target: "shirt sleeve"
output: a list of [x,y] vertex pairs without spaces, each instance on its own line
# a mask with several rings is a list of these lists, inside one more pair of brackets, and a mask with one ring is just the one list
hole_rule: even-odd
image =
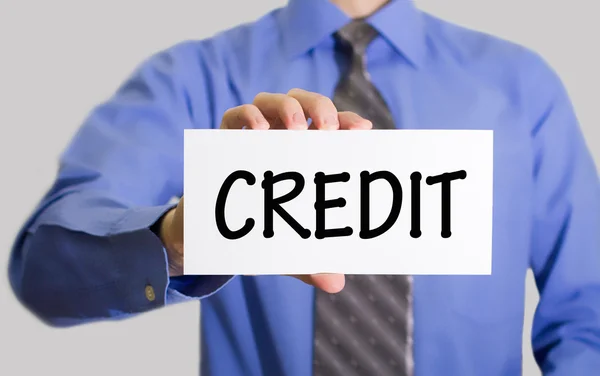
[[535,194],[532,198],[534,211],[532,251],[532,266],[540,296],[540,301],[534,317],[532,343],[535,357],[545,376],[597,375],[600,368],[600,183],[596,166],[584,138],[566,90],[559,77],[546,65],[538,69],[535,95],[529,96],[533,102],[532,108],[539,109],[541,114],[533,131],[533,140],[535,151]]
[[215,292],[232,277],[226,276],[192,276],[169,279],[166,254],[159,238],[149,229],[171,206],[170,199],[180,196],[183,189],[183,133],[185,128],[211,126],[209,105],[212,94],[200,54],[188,44],[181,44],[153,56],[140,65],[113,96],[92,111],[62,154],[56,179],[18,235],[12,249],[9,267],[9,279],[16,296],[28,309],[48,324],[55,326],[69,326],[105,319],[119,319],[177,302],[205,297]]

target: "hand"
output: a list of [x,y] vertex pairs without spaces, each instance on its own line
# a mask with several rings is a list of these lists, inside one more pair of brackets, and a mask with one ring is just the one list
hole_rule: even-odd
[[[303,130],[308,129],[335,130],[372,129],[371,122],[352,112],[338,112],[332,101],[328,97],[300,89],[292,89],[286,94],[260,93],[254,99],[253,103],[232,108],[225,112],[220,129],[253,129],[257,130],[276,129]],[[309,127],[308,119],[312,120]]]
[[[184,199],[183,196],[176,207],[165,214],[161,222],[160,231],[160,237],[167,251],[169,274],[172,278],[183,274],[183,223]],[[333,274],[319,274],[315,275],[300,275],[292,276],[306,283],[330,293],[336,293],[342,290],[344,286],[345,279],[343,275]]]
[[[278,129],[285,129],[302,130],[309,129],[332,130],[347,130],[360,129],[367,130],[372,128],[371,122],[352,112],[338,112],[336,108],[330,99],[322,95],[298,89],[292,89],[286,94],[259,93],[252,103],[232,108],[225,112],[220,129],[251,129],[255,130]],[[167,250],[170,276],[176,276],[183,275],[183,221],[184,201],[183,197],[177,206],[166,214],[161,222],[160,237]],[[296,275],[292,276],[306,283],[330,293],[337,293],[343,289],[345,282],[345,276],[338,274],[316,274],[312,275]],[[310,127],[307,119],[311,120]]]

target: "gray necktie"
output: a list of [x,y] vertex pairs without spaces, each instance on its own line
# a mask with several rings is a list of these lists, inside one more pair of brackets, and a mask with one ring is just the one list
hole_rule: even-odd
[[[412,341],[412,279],[407,276],[389,276],[347,275],[345,289],[340,294],[329,294],[316,290],[315,334],[313,367],[313,376],[413,376]],[[333,100],[339,111],[352,111],[372,121],[375,129],[395,128],[394,121],[384,100],[370,81],[366,68],[365,52],[368,45],[377,35],[377,31],[363,21],[354,21],[335,33],[338,45],[349,67],[338,83]]]

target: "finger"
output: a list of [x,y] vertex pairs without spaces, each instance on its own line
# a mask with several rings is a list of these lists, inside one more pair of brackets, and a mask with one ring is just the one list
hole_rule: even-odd
[[342,274],[315,274],[311,275],[293,275],[292,277],[296,278],[306,283],[322,290],[328,293],[338,293],[344,288],[345,284],[345,276]]
[[355,113],[351,112],[339,112],[338,116],[340,124],[340,128],[346,130],[367,130],[372,129],[373,126],[371,121],[368,120]]
[[269,129],[269,123],[258,108],[255,106],[250,104],[247,104],[232,108],[226,111],[222,119],[220,129],[241,129],[245,127],[252,129]]
[[338,112],[331,99],[321,94],[310,92],[300,89],[293,89],[288,92],[288,95],[294,98],[299,102],[303,109],[306,117],[312,119],[311,127],[313,126],[318,129],[327,130],[334,130],[339,129]]
[[299,102],[294,98],[284,94],[260,93],[255,98],[253,103],[262,113],[269,122],[272,128],[282,128],[303,130],[309,128],[302,108]]

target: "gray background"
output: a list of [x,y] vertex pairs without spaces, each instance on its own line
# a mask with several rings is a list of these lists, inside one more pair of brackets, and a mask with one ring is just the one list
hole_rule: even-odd
[[[110,1],[34,1],[0,0],[0,125],[3,131],[0,143],[2,213],[0,231],[0,266],[4,269],[14,234],[54,178],[58,155],[92,106],[110,95],[139,62],[150,54],[185,39],[206,37],[215,32],[258,17],[273,8],[284,4],[285,0],[153,1],[130,0]],[[15,301],[4,278],[0,286],[0,375],[60,374],[65,375],[197,375],[199,346],[199,304],[191,303],[163,309],[118,323],[100,323],[67,330],[51,329],[40,323]],[[570,93],[591,148],[600,166],[600,114],[597,109],[600,59],[598,52],[600,25],[597,21],[598,2],[585,0],[559,1],[535,0],[420,0],[419,7],[443,18],[523,44],[540,52],[560,74]],[[529,339],[531,319],[538,297],[529,277],[524,337],[524,375],[539,375],[531,354]]]

